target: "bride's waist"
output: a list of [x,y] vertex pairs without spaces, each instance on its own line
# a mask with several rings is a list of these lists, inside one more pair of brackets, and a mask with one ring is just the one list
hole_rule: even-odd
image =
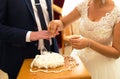
[[100,59],[103,60],[103,59],[108,61],[109,60],[114,60],[116,59],[105,56],[98,52],[90,48],[85,48],[78,51],[81,53],[77,54],[81,57],[81,56],[89,59],[90,58],[96,59]]

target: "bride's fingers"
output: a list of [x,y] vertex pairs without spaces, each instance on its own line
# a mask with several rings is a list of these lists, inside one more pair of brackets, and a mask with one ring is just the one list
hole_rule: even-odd
[[49,24],[48,29],[48,30],[51,34],[52,35],[54,36],[57,30],[57,26],[54,24]]
[[49,23],[48,28],[48,30],[51,34],[51,25]]
[[80,35],[73,35],[69,38],[72,39],[79,39],[80,37]]
[[69,41],[73,44],[77,44],[81,41],[80,40],[79,38],[75,39],[70,39]]
[[78,46],[72,45],[73,48],[78,49],[79,49]]

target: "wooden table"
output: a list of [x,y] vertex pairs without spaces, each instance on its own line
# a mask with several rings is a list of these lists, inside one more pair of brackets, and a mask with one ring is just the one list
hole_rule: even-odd
[[77,62],[78,64],[79,62],[79,65],[75,67],[72,71],[66,71],[58,73],[52,73],[38,72],[34,73],[36,72],[32,73],[34,72],[30,72],[30,65],[33,59],[25,59],[19,73],[17,79],[91,79],[91,77],[89,73],[83,64],[80,59],[76,58]]

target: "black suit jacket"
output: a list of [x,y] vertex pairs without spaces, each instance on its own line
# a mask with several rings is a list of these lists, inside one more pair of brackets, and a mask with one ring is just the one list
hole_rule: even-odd
[[[20,67],[22,63],[25,58],[34,58],[36,54],[39,54],[39,51],[37,49],[38,45],[38,41],[30,42],[27,43],[25,40],[26,38],[26,33],[29,31],[36,31],[38,30],[37,27],[35,20],[35,19],[31,3],[31,0],[0,0],[0,68],[7,72],[10,76],[13,75],[15,75],[16,76],[19,71]],[[51,4],[51,0],[46,0],[48,8],[49,16],[50,20],[52,19]],[[52,39],[53,44],[52,47],[52,51],[57,52],[58,52],[58,47],[57,42],[55,38]]]

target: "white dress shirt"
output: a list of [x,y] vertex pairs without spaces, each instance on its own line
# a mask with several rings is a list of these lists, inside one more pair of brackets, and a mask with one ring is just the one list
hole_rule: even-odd
[[[47,9],[47,5],[45,0],[40,0],[40,4],[43,12],[46,24],[48,27],[49,19],[49,15]],[[37,12],[36,5],[34,0],[31,0],[32,5],[35,17],[36,22],[38,29],[38,31],[42,30],[40,20]],[[44,47],[44,43],[42,38],[41,40],[40,38],[39,43],[38,49],[42,49],[40,48]],[[27,35],[26,36],[26,42],[30,42],[30,35],[31,31],[28,31]],[[50,39],[50,44],[52,44],[51,40]]]

